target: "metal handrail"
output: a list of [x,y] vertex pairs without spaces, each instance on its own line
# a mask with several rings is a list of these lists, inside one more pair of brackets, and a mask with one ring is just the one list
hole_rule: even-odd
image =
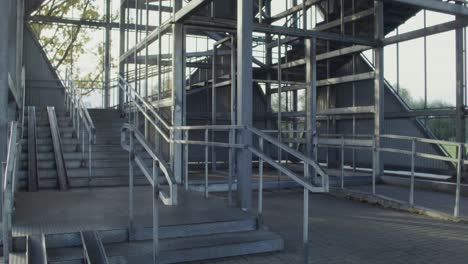
[[[408,136],[386,134],[376,137],[371,135],[373,143],[371,147],[369,144],[363,144],[359,145],[359,140],[346,139],[346,135],[341,135],[341,141],[333,137],[334,141],[327,142],[327,144],[319,144],[326,147],[341,148],[341,188],[344,188],[344,148],[353,149],[367,149],[377,153],[382,152],[393,153],[410,156],[411,158],[411,170],[410,187],[409,204],[414,206],[415,173],[415,160],[417,157],[426,159],[450,162],[456,166],[457,173],[456,178],[455,203],[453,216],[458,219],[459,215],[459,207],[461,184],[462,165],[468,164],[468,159],[465,158],[464,152],[467,148],[467,144],[447,141]],[[457,157],[449,157],[442,155],[431,154],[426,152],[418,152],[416,147],[418,142],[420,143],[433,144],[440,146],[446,145],[455,147],[456,149]],[[411,144],[411,150],[400,149],[393,147],[377,147],[376,140],[378,138],[383,139],[383,138],[409,141]],[[376,174],[375,169],[373,169],[373,188],[372,192],[375,196],[376,192],[375,181]],[[327,137],[319,137],[319,142]],[[353,144],[349,143],[354,140]]]
[[[63,81],[65,90],[65,107],[71,117],[74,130],[75,129],[78,139],[80,139],[80,134],[81,132],[81,141],[82,159],[85,160],[85,129],[88,136],[88,164],[89,184],[91,184],[92,170],[92,145],[96,145],[96,128],[87,108],[83,104],[82,98],[77,95],[75,91],[76,91],[75,86],[73,81],[67,80],[69,81]],[[84,124],[82,125],[80,131],[80,123]]]
[[6,166],[4,171],[3,194],[2,216],[3,234],[3,250],[4,262],[9,264],[9,256],[10,250],[12,243],[12,216],[14,204],[14,196],[16,189],[16,174],[18,158],[18,134],[17,130],[18,124],[16,121],[10,122],[10,129],[8,145]]
[[[121,146],[126,150],[132,153],[134,152],[134,141],[127,142],[127,133],[129,132],[131,137],[133,134],[133,136],[145,150],[150,157],[158,164],[158,168],[162,171],[169,186],[170,192],[168,197],[164,192],[160,191],[160,195],[165,205],[177,205],[176,185],[176,181],[173,177],[171,169],[167,166],[167,162],[157,155],[155,150],[150,146],[150,144],[142,134],[137,130],[135,126],[125,122],[121,129]],[[148,179],[152,186],[155,184],[154,182],[147,173],[146,169],[144,167],[142,159],[138,155],[134,154],[135,159],[137,164]]]
[[286,152],[290,155],[298,159],[303,161],[306,164],[313,167],[320,176],[324,177],[325,181],[325,184],[328,185],[328,176],[323,170],[317,162],[313,160],[301,153],[280,142],[276,139],[263,132],[262,131],[251,126],[247,128],[253,133],[259,137],[263,138],[264,139],[275,146]]

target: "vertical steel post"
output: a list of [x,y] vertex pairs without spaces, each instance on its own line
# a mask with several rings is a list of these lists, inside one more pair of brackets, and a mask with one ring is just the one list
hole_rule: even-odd
[[376,138],[377,138],[374,134],[373,138],[372,155],[372,194],[375,195],[376,193],[376,185],[377,169],[377,165],[376,161],[378,153],[376,141],[377,141]]
[[128,231],[129,232],[128,237],[129,241],[133,240],[134,228],[134,196],[133,192],[134,184],[134,170],[133,166],[135,156],[134,149],[134,132],[132,127],[129,132],[130,149],[129,154],[129,221],[128,226],[129,224]]
[[[384,48],[381,43],[384,37],[384,5],[382,1],[374,0],[374,37],[377,43],[377,47],[375,49],[375,68],[374,91],[374,130],[376,149],[380,148],[380,134],[382,133],[384,124],[384,75]],[[376,155],[374,160],[376,177],[383,175],[383,160],[380,151],[373,153]]]
[[303,202],[303,237],[304,257],[304,263],[307,264],[309,263],[309,212],[309,191],[308,189],[304,187]]
[[[246,126],[238,135],[238,142],[248,146],[252,144],[252,134],[246,127],[252,125],[252,80],[252,42],[253,20],[253,5],[251,0],[237,0],[237,64],[238,68],[237,73],[237,82],[238,86],[237,93],[237,119],[238,125]],[[245,148],[237,151],[238,171],[238,205],[242,210],[250,211],[252,207],[252,184],[251,179],[252,175],[252,153]]]
[[[282,143],[282,69],[281,65],[282,61],[281,62],[282,57],[281,42],[281,35],[278,35],[277,44],[278,49],[277,60],[278,60],[277,65],[278,65],[277,70],[277,78],[278,84],[277,91],[277,96],[278,100],[277,105],[278,110],[277,117],[277,132],[278,130],[277,136],[278,142]],[[281,164],[282,162],[282,151],[280,147],[278,147],[277,150],[278,159],[278,163]],[[281,176],[282,175],[281,171],[278,171],[278,185],[280,184]]]
[[[258,196],[258,221],[260,227],[263,223],[263,159],[259,156],[259,177]],[[259,147],[261,152],[263,153],[264,151],[263,137],[259,137]]]
[[[465,114],[465,102],[464,104],[466,94],[464,88],[464,73],[465,71],[463,55],[464,56],[463,48],[464,46],[463,31],[463,27],[455,30],[456,39],[455,37],[456,47],[455,53],[456,55],[456,136],[457,142],[462,143],[466,143],[466,138],[465,131],[466,133]],[[462,18],[457,17],[458,20]]]
[[228,206],[231,207],[232,205],[232,183],[234,172],[234,166],[235,166],[234,162],[235,150],[232,146],[234,144],[235,136],[234,129],[230,129],[229,132],[229,143],[231,146],[229,149],[229,154],[228,183]]
[[[126,16],[126,8],[127,2],[124,2],[120,7],[119,33],[120,37],[119,38],[119,56],[122,56],[125,52],[125,38]],[[124,98],[125,98],[123,89],[118,89],[117,94],[118,92],[118,102],[120,113],[123,113],[124,107]],[[123,77],[124,79],[125,69],[125,62],[120,61],[122,62],[119,62],[119,76]],[[118,80],[119,84],[122,80]]]
[[104,68],[104,108],[108,108],[109,106],[110,96],[110,76],[111,66],[110,49],[111,27],[110,23],[111,9],[110,4],[111,6],[111,0],[106,0],[106,16],[105,23],[106,21],[105,34],[105,45]]
[[459,210],[460,205],[461,179],[461,177],[464,159],[463,158],[464,148],[464,144],[460,144],[458,147],[457,160],[457,170],[456,189],[455,200],[454,215],[455,219],[459,217],[460,208]]
[[208,164],[209,158],[209,148],[208,144],[209,140],[209,131],[207,128],[205,131],[205,183],[204,187],[205,197],[208,198],[208,178],[209,168]]
[[[185,190],[189,191],[188,190],[189,186],[189,145],[187,142],[184,147],[185,148],[184,153],[185,157],[184,158],[185,167],[184,172],[185,176],[184,178]],[[184,140],[187,141],[189,140],[189,130],[186,130],[184,133]]]
[[154,160],[153,161],[153,169],[152,173],[153,177],[153,184],[152,188],[153,194],[153,229],[153,262],[154,264],[158,263],[159,255],[159,180],[158,173],[159,175],[158,162]]
[[[185,88],[185,49],[184,51],[185,43],[185,38],[183,24],[181,23],[175,23],[173,26],[173,38],[172,45],[173,45],[172,60],[172,122],[175,127],[183,125],[183,96]],[[171,161],[174,177],[177,183],[181,183],[182,179],[182,164],[183,158],[182,149],[182,145],[178,143],[171,143]],[[173,12],[176,12],[182,8],[182,0],[173,0]],[[174,140],[180,140],[182,137],[182,130],[173,130],[173,136]]]
[[414,137],[412,140],[412,145],[411,164],[411,174],[410,193],[410,205],[414,205],[414,196],[415,178],[415,167],[416,149],[416,140]]
[[[216,49],[216,45],[213,45],[212,58],[212,84],[211,105],[211,111],[212,109],[211,118],[211,123],[212,125],[216,125],[216,119],[217,107],[216,102],[217,98],[216,85],[216,72],[217,74],[216,65],[216,60],[217,54]],[[217,170],[216,169],[216,150],[214,146],[212,146],[211,149],[211,158],[212,162],[211,166],[213,171]],[[215,132],[213,129],[211,137],[212,138],[212,142],[215,142]]]
[[[307,87],[306,92],[306,143],[307,141],[306,149],[308,157],[315,161],[317,158],[317,93],[317,72],[316,49],[316,45],[317,41],[315,38],[309,39],[309,38],[304,40],[305,42],[305,50],[306,70],[305,75]],[[310,165],[307,171],[311,179],[313,175],[313,177],[316,182],[316,173],[313,167]]]
[[345,145],[345,141],[344,136],[341,136],[341,189],[344,189],[344,165],[345,151],[344,147]]

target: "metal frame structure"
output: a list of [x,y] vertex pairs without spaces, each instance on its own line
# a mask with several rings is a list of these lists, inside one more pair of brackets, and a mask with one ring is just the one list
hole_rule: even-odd
[[[209,197],[209,172],[220,173],[223,164],[227,164],[229,193],[228,204],[232,204],[234,184],[236,188],[237,208],[252,212],[253,197],[252,182],[255,167],[259,174],[258,219],[262,219],[263,201],[264,167],[269,166],[296,183],[304,189],[303,239],[306,264],[308,259],[309,193],[329,191],[328,176],[319,164],[319,148],[326,148],[326,160],[329,166],[333,159],[340,160],[341,170],[345,164],[345,149],[353,149],[353,169],[357,149],[372,151],[373,190],[384,170],[383,152],[411,155],[411,171],[410,204],[414,203],[415,157],[442,160],[456,166],[457,175],[456,204],[453,215],[458,218],[461,174],[466,160],[465,154],[466,74],[466,37],[465,28],[468,24],[468,8],[463,0],[440,1],[436,0],[369,0],[365,9],[357,9],[357,0],[296,0],[286,1],[284,10],[276,14],[271,11],[274,0],[241,0],[229,1],[221,0],[121,1],[119,24],[111,21],[110,0],[106,0],[106,21],[80,21],[50,17],[29,17],[28,21],[40,21],[105,27],[105,108],[110,107],[111,92],[118,94],[118,109],[130,119],[121,134],[122,145],[129,153],[129,240],[133,232],[133,173],[136,168],[141,170],[153,188],[153,215],[154,263],[158,261],[159,243],[158,201],[160,197],[166,205],[177,205],[177,187],[183,185],[188,189],[193,158],[189,153],[203,149],[204,196]],[[431,109],[385,112],[384,47],[398,43],[453,30],[456,34],[456,107],[451,109]],[[0,134],[5,136],[9,89],[19,103],[15,87],[22,88],[22,50],[15,49],[14,58],[5,53],[9,48],[22,43],[24,1],[8,1],[6,11],[16,9],[16,16],[0,16],[0,32],[10,37],[0,41],[0,107]],[[456,121],[457,144],[414,137],[386,135],[384,125],[386,119],[413,119],[434,116],[454,116]],[[408,5],[420,10],[429,10],[457,16],[455,20],[393,36],[386,36],[387,25],[384,8],[393,4]],[[72,115],[73,125],[82,141],[83,161],[85,148],[84,133],[88,133],[88,167],[92,176],[92,147],[95,127],[70,82],[66,94],[66,105]],[[10,185],[14,180],[14,159],[8,156],[4,180],[3,223],[8,226],[14,190]],[[115,90],[111,91],[110,67],[111,29],[119,27],[119,76]],[[418,152],[416,148],[418,142],[440,145],[451,144],[457,148],[457,158]],[[348,107],[337,104],[337,86],[351,84],[352,100]],[[362,106],[355,101],[363,82],[372,82],[372,100]],[[324,126],[328,134],[338,134],[341,121],[352,121],[352,137],[319,135],[319,128]],[[334,61],[352,55],[351,74],[336,74]],[[367,50],[373,50],[373,59],[367,72],[357,71],[360,54]],[[388,138],[406,140],[411,146],[411,151],[386,147],[383,142]],[[357,138],[357,123],[363,120],[373,122],[367,137]],[[187,52],[195,40],[201,37],[206,40],[206,49]],[[201,93],[206,99],[205,106],[198,112],[190,108]],[[226,98],[228,114],[220,110],[222,87],[227,89]],[[370,22],[366,31],[358,34],[356,24],[362,21]],[[291,170],[288,163],[303,165],[302,174]],[[146,168],[141,152],[151,157],[151,169]],[[427,105],[427,62],[425,57],[425,101]],[[264,99],[263,112],[257,109],[256,100]],[[8,232],[4,232],[4,251],[8,249]],[[14,157],[15,150],[10,139],[9,153]],[[269,134],[256,126],[259,119]],[[5,146],[6,139],[0,138],[0,150]],[[12,134],[15,139],[16,124],[12,124]],[[226,4],[235,11],[224,12]],[[305,105],[299,107],[303,96]],[[170,189],[164,190],[161,181]]]

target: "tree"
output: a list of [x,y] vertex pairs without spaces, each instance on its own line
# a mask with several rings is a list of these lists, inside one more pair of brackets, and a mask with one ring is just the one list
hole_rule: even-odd
[[[445,117],[430,117],[423,119],[428,129],[438,138],[442,140],[452,141],[455,140],[455,123],[452,119]],[[399,91],[399,95],[408,105],[412,109],[424,109],[425,107],[424,99],[416,99],[412,97],[408,89],[402,87]],[[448,103],[441,100],[433,100],[427,102],[427,108],[433,108],[431,109],[440,108],[449,108],[454,107]]]
[[[85,47],[92,37],[84,33],[82,25],[75,26],[69,25],[31,22],[30,27],[42,45],[51,63],[55,70],[63,72],[70,65],[86,52]],[[49,16],[64,18],[63,17],[79,16],[79,20],[93,20],[104,19],[98,12],[99,8],[90,0],[50,0],[45,3],[36,11],[34,15]],[[99,62],[90,73],[84,74],[78,69],[74,69],[72,78],[79,80],[79,87],[87,90],[84,94],[89,93],[100,84],[103,76],[103,67],[104,43],[101,43],[96,50],[92,51],[94,56],[99,57]]]

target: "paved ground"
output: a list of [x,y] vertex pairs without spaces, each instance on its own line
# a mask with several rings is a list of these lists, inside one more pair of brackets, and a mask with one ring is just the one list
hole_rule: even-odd
[[[430,191],[420,190],[416,189],[414,195],[415,205],[420,206],[439,211],[445,213],[449,214],[453,214],[454,210],[455,200],[455,195],[447,193]],[[376,185],[376,194],[383,195],[395,199],[407,202],[409,201],[409,187],[403,187],[381,184],[383,185]],[[460,198],[460,216],[464,218],[468,219],[468,197],[462,196]],[[347,187],[348,189],[362,191],[371,193],[373,188],[369,185],[366,186],[351,186]]]
[[[468,225],[445,222],[407,213],[384,209],[367,204],[339,199],[326,195],[311,195],[310,200],[310,228],[311,250],[310,263],[425,263],[464,263],[468,263]],[[302,229],[302,191],[274,191],[265,194],[265,222],[271,230],[282,235],[285,240],[285,250],[277,253],[208,261],[198,263],[220,263],[224,264],[251,263],[303,263],[301,235]]]

